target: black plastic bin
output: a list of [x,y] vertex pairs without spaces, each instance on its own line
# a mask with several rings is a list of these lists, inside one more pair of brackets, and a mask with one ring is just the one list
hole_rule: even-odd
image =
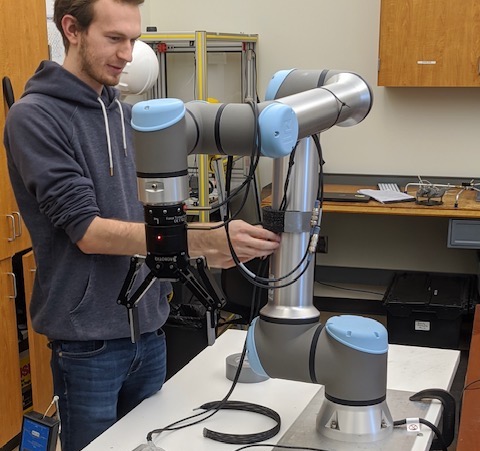
[[[188,363],[199,353],[208,346],[206,308],[196,299],[192,296],[188,290],[179,283],[174,283],[174,297],[170,303],[170,314],[166,322],[163,327],[165,333],[167,350],[167,380],[174,375]],[[190,299],[184,299],[188,295]]]
[[463,317],[468,313],[476,291],[476,277],[468,275],[457,275],[434,273],[396,273],[384,297],[384,302],[387,312],[387,327],[390,343],[422,346],[429,347],[458,349],[460,341],[461,329]]

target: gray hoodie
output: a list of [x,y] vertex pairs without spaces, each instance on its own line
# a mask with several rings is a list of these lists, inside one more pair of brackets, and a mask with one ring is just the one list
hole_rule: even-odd
[[[98,340],[130,337],[126,308],[115,303],[129,268],[130,256],[86,255],[75,245],[83,236],[95,216],[143,223],[143,208],[137,197],[134,155],[130,125],[131,107],[118,101],[118,90],[105,86],[100,97],[86,84],[54,62],[44,61],[28,82],[22,98],[13,105],[7,116],[4,138],[11,182],[21,212],[31,236],[37,269],[30,311],[34,329],[52,339],[71,340]],[[164,324],[169,312],[166,296],[171,290],[171,284],[156,282],[139,303],[141,333],[157,330]],[[142,282],[148,270],[145,265],[137,278],[137,285]]]

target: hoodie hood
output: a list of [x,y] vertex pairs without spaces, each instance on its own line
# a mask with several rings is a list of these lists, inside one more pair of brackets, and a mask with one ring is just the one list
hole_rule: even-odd
[[120,120],[122,136],[123,152],[127,156],[127,148],[124,113],[119,97],[120,92],[115,88],[108,86],[104,86],[100,96],[89,86],[77,77],[56,63],[51,61],[43,61],[32,78],[28,82],[24,93],[22,97],[32,94],[42,94],[58,100],[69,102],[74,102],[80,106],[87,108],[98,109],[100,105],[102,112],[105,131],[106,147],[108,155],[110,176],[114,176],[114,166],[112,150],[112,141],[110,131],[110,125],[108,115],[108,110],[114,108],[118,108],[120,113]]
[[[98,109],[99,105],[97,99],[99,96],[93,89],[81,80],[58,64],[52,61],[43,61],[39,66],[32,78],[27,82],[24,93],[22,97],[32,94],[42,94],[65,101],[75,103],[85,107]],[[119,92],[115,87],[104,86],[101,97],[107,108],[111,106],[115,100],[119,98]]]

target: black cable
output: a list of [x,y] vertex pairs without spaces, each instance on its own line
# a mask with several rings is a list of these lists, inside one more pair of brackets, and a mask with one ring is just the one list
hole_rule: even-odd
[[[232,257],[240,273],[252,284],[261,288],[276,289],[288,287],[296,282],[307,270],[313,258],[309,258],[311,254],[308,253],[308,247],[301,260],[294,269],[287,274],[276,278],[263,278],[257,275],[252,276],[240,261],[233,247],[228,231],[228,224],[225,228],[227,233],[227,242],[229,246]],[[305,259],[307,260],[306,264],[297,276],[288,282],[280,285],[270,285],[270,283],[276,283],[292,275],[303,263]]]
[[[287,284],[281,285],[271,286],[267,284],[278,282],[290,276],[298,270],[308,256],[308,246],[305,253],[301,260],[294,269],[287,274],[274,279],[270,278],[269,279],[258,277],[251,277],[246,271],[242,271],[242,266],[235,259],[236,255],[235,255],[233,247],[229,241],[229,244],[233,259],[239,268],[242,275],[251,283],[255,284],[259,282],[264,282],[267,285],[266,288],[283,288],[292,284],[297,281],[299,277],[305,273],[310,263],[309,260],[302,271],[294,280]],[[318,135],[311,135],[316,147],[319,159],[319,184],[317,192],[317,198],[320,203],[320,210],[323,204],[323,168],[324,162],[322,154],[322,150]],[[287,207],[287,194],[290,178],[292,168],[293,168],[295,155],[299,142],[297,142],[289,158],[289,162],[284,184],[284,188],[283,197],[280,205],[279,210],[285,210]],[[341,112],[341,108],[337,117],[337,121]],[[228,232],[227,234],[227,241],[229,239]],[[340,100],[332,93],[337,99],[340,103]],[[261,283],[256,286],[262,286],[262,283]]]
[[475,379],[463,387],[460,397],[459,404],[460,414],[461,416],[461,409],[463,404],[463,400],[465,391],[471,391],[480,389],[480,386],[476,387],[471,387],[475,384],[479,383],[480,381],[480,379]]
[[[147,434],[147,442],[152,442],[154,434],[159,435],[164,432],[180,430],[200,423],[216,414],[227,402],[238,382],[245,357],[247,349],[247,342],[245,340],[239,362],[238,367],[231,385],[230,389],[221,401],[215,402],[215,406],[211,410],[207,410],[176,421],[162,428],[154,429]],[[250,316],[248,324],[250,324],[259,308],[259,304],[261,299],[260,292],[255,286],[252,294],[252,298]],[[183,425],[181,423],[195,418],[199,418],[197,420]],[[262,262],[260,266],[262,270],[266,269],[262,266],[267,263]]]
[[317,192],[317,198],[320,202],[320,208],[324,207],[323,206],[324,180],[324,166],[325,162],[323,159],[323,154],[319,136],[317,135],[312,135],[312,138],[316,146],[319,159],[319,182]]
[[468,390],[476,390],[480,389],[480,385],[479,387],[471,388],[471,386],[475,384],[480,382],[480,379],[476,379],[465,386],[462,391],[462,397],[464,392]]
[[[233,156],[229,156],[227,159],[227,163],[225,177],[225,187],[226,199],[230,199],[231,189],[231,181],[233,170]],[[230,206],[228,201],[226,204],[226,212],[224,217],[222,218],[223,222],[227,220],[230,214]]]
[[302,451],[330,451],[323,448],[306,447],[302,446],[292,445],[287,445],[271,444],[266,443],[262,444],[252,444],[240,447],[233,451],[240,451],[251,448],[257,448],[262,447],[267,448],[284,449],[297,451],[301,450]]
[[357,289],[353,288],[344,287],[326,283],[317,281],[315,282],[317,283],[324,286],[341,290],[355,292],[371,294],[380,296],[384,296],[384,293],[376,292],[368,290]]
[[331,126],[322,131],[325,131],[331,128],[335,125],[336,125],[340,117],[344,107],[350,108],[350,106],[344,102],[333,92],[329,89],[324,86],[322,86],[317,89],[322,89],[330,93],[336,100],[340,105],[340,107],[338,110],[337,116]]
[[[418,422],[427,426],[435,433],[442,449],[442,451],[448,451],[447,447],[443,438],[443,436],[439,429],[433,424],[427,420],[426,420],[422,418],[418,418]],[[405,425],[407,421],[406,419],[401,419],[403,420],[397,420],[393,422],[394,427],[399,427],[397,426]]]
[[280,431],[281,423],[280,415],[275,411],[267,407],[252,403],[237,401],[229,401],[223,402],[221,408],[217,407],[219,403],[218,400],[201,405],[200,408],[208,410],[217,409],[237,410],[250,412],[260,414],[268,417],[272,419],[276,422],[276,425],[270,429],[263,432],[247,434],[232,434],[222,433],[205,428],[203,430],[204,437],[224,443],[233,444],[247,444],[256,443],[270,439]]
[[260,160],[260,156],[261,140],[260,131],[258,127],[258,110],[257,105],[252,102],[247,102],[252,109],[254,118],[254,129],[252,146],[252,150],[250,158],[250,166],[248,174],[243,182],[233,193],[229,195],[221,202],[214,207],[215,209],[228,203],[244,189],[242,200],[239,207],[236,212],[232,214],[229,218],[223,220],[223,222],[215,226],[211,226],[209,230],[220,228],[232,221],[238,216],[246,203],[249,194],[250,184],[254,179],[256,169]]
[[[164,432],[169,431],[177,431],[200,423],[216,414],[227,401],[234,389],[238,381],[246,353],[246,340],[241,355],[238,368],[231,386],[228,392],[222,400],[216,404],[212,411],[207,410],[184,418],[176,421],[162,428],[154,429],[147,434],[147,441],[151,442],[154,434],[159,435]],[[185,421],[199,417],[200,416],[204,417],[190,423],[181,425]]]
[[298,143],[300,142],[297,142],[293,150],[290,154],[289,158],[289,162],[285,179],[284,186],[283,197],[279,207],[280,212],[281,211],[285,211],[287,207],[287,193],[290,180],[291,172],[294,165],[295,154],[297,149]]
[[[228,228],[228,224],[234,218],[232,217],[223,221],[223,223],[210,228],[216,228],[225,227],[227,239],[232,257],[241,274],[251,283],[261,288],[271,288],[275,289],[282,288],[289,286],[296,282],[306,271],[312,259],[308,259],[308,246],[304,255],[301,260],[294,269],[287,274],[274,279],[270,279],[262,278],[257,276],[253,277],[247,272],[241,263],[233,247]],[[249,175],[253,180],[254,173],[260,157],[261,141],[260,129],[258,127],[258,112],[257,105],[252,102],[249,102],[255,117],[252,150],[251,162],[255,160],[255,165],[251,164]],[[285,284],[273,286],[269,284],[279,282],[289,277],[293,274],[301,267],[305,260],[307,261],[304,267],[297,277]],[[248,193],[248,184],[242,203],[237,212],[241,211],[247,199]],[[290,157],[289,174],[293,165],[296,146]],[[289,175],[285,182],[285,197],[288,184]]]

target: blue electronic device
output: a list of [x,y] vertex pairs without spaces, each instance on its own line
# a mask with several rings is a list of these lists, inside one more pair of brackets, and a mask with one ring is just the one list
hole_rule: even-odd
[[57,419],[45,416],[36,412],[29,412],[24,414],[22,426],[21,441],[19,451],[55,451],[56,447],[59,427],[59,420]]

